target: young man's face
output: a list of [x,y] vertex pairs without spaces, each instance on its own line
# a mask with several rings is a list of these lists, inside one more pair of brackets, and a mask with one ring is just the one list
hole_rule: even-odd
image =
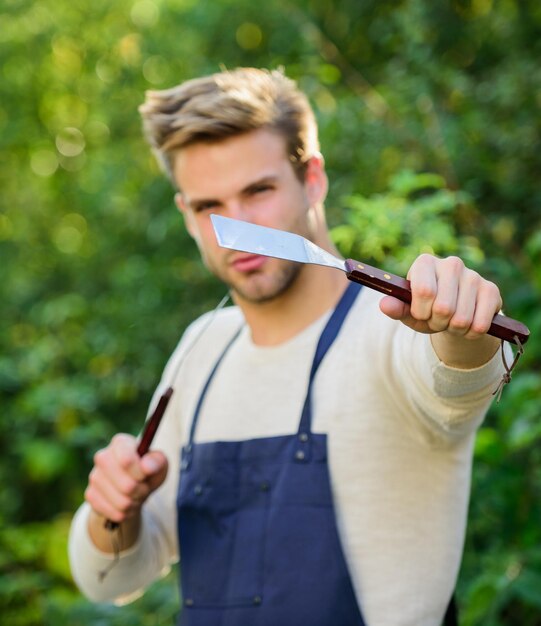
[[286,153],[285,140],[275,133],[265,130],[258,130],[215,143],[199,143],[180,150],[174,161],[174,175],[181,192],[175,200],[185,217],[188,230],[197,243],[205,263],[212,272],[235,291],[237,296],[249,302],[264,302],[277,297],[295,283],[302,271],[302,266],[296,263],[229,250],[218,246],[210,218],[213,213],[299,234],[310,239],[315,237],[314,207],[323,201],[326,190],[326,180],[321,159],[316,157],[309,162],[304,182],[299,180]]

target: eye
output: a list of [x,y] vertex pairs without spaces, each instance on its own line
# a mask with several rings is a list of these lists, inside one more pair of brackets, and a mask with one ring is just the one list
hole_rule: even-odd
[[219,206],[218,202],[210,201],[206,202],[198,203],[194,206],[194,212],[198,213],[214,209],[217,209]]
[[251,187],[250,192],[253,196],[254,195],[262,193],[273,190],[274,186],[270,184],[264,183]]

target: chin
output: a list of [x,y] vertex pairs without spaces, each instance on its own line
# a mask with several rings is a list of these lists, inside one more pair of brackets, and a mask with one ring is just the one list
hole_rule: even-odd
[[250,303],[261,304],[274,301],[280,298],[292,289],[297,281],[301,268],[298,264],[292,263],[284,266],[281,271],[271,276],[255,276],[250,280],[242,281],[235,282],[229,285],[237,295],[243,300]]

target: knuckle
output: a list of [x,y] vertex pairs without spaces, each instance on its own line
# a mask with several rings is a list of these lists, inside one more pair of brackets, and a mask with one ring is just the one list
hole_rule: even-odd
[[443,261],[448,267],[457,273],[461,272],[465,267],[464,263],[460,257],[452,255],[453,256],[446,257]]
[[436,301],[433,306],[433,314],[439,317],[446,318],[450,318],[454,312],[452,307],[449,303],[445,302],[438,302]]
[[426,268],[434,264],[435,257],[427,253],[422,253],[416,257],[411,266],[408,272],[408,279],[420,268]]
[[131,498],[136,491],[139,484],[136,480],[128,476],[122,478],[120,486],[122,493]]
[[489,297],[492,297],[501,303],[501,294],[499,289],[497,285],[492,281],[484,280],[483,285],[483,289]]
[[436,333],[446,330],[446,324],[433,320],[430,320],[427,322],[429,330],[433,332]]
[[112,437],[111,441],[111,445],[115,446],[115,447],[119,445],[124,445],[124,444],[126,440],[126,435],[123,433],[117,433]]
[[85,490],[84,497],[86,502],[94,509],[98,511],[100,510],[99,503],[99,496],[97,492],[93,487],[89,485]]
[[468,329],[470,325],[470,320],[463,317],[453,316],[450,321],[449,326],[453,329],[459,331],[464,331]]
[[117,459],[118,459],[121,464],[125,462],[130,463],[135,449],[135,439],[123,433],[118,433],[111,439],[111,446]]
[[122,445],[117,448],[116,453],[116,458],[121,468],[125,470],[129,469],[133,465],[134,459],[135,451],[125,446],[127,445]]
[[89,484],[89,486],[87,486],[84,492],[84,496],[85,500],[88,500],[92,495],[92,488]]
[[107,449],[100,449],[95,453],[93,457],[94,465],[98,467],[100,467],[104,465],[108,456]]
[[117,508],[123,513],[124,513],[129,510],[133,507],[134,502],[131,498],[126,495],[120,495],[118,498]]
[[417,261],[422,263],[433,262],[433,261],[435,257],[427,252],[423,252],[417,257]]
[[434,287],[428,283],[422,282],[412,286],[412,291],[415,297],[422,300],[430,300],[434,298],[436,294]]
[[430,319],[430,315],[429,313],[425,313],[421,310],[412,306],[410,313],[411,317],[414,320],[425,322],[426,322]]
[[471,328],[470,330],[477,336],[485,334],[488,330],[490,326],[490,324],[489,323],[476,321],[477,322],[472,323]]
[[96,468],[93,468],[90,473],[89,476],[88,480],[89,486],[94,486],[98,480],[98,476],[99,472]]
[[480,286],[481,282],[481,277],[476,271],[468,269],[465,274],[465,278],[469,285],[473,287],[477,287]]

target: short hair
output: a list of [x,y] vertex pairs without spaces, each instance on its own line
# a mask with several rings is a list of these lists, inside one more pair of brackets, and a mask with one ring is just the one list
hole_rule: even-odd
[[269,129],[285,137],[287,153],[297,176],[302,180],[309,160],[319,149],[315,116],[306,96],[300,91],[295,82],[284,75],[283,71],[251,68],[238,68],[190,80],[170,89],[147,91],[145,102],[138,108],[142,117],[145,135],[163,169],[174,184],[173,169],[175,152],[190,145],[201,142],[211,143],[258,129]]

